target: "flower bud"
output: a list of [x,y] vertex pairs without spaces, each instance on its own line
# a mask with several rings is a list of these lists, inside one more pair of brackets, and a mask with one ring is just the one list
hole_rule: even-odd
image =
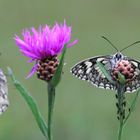
[[118,81],[118,74],[121,73],[125,78],[127,83],[133,80],[134,76],[134,74],[135,68],[133,64],[127,60],[122,60],[118,62],[112,72],[113,79],[117,81]]

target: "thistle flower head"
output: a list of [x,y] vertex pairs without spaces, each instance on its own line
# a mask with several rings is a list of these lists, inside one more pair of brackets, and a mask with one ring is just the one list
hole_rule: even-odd
[[[35,73],[36,71],[40,71],[40,62],[48,62],[48,60],[51,61],[50,58],[55,59],[53,58],[58,56],[57,55],[61,53],[64,47],[64,45],[67,45],[67,47],[70,47],[77,43],[77,40],[76,40],[71,43],[70,44],[71,36],[71,27],[66,25],[66,21],[64,21],[64,24],[60,24],[56,23],[55,24],[52,28],[47,25],[43,26],[45,27],[41,27],[37,30],[33,27],[32,26],[31,30],[27,30],[27,29],[22,32],[23,38],[24,39],[20,39],[20,37],[16,35],[15,38],[16,44],[19,48],[22,54],[27,57],[30,58],[30,62],[35,61],[36,63],[35,65],[28,76],[29,77]],[[42,67],[45,68],[44,70],[46,70],[46,68],[47,67]]]
[[134,67],[132,63],[131,63],[127,60],[121,60],[121,61],[117,63],[117,64],[113,70],[112,74],[115,81],[116,79],[118,82],[118,74],[121,73],[124,77],[126,80],[126,82],[129,82],[133,80],[134,74]]

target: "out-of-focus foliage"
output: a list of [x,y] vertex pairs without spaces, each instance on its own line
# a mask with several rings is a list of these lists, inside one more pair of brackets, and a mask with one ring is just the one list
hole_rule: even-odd
[[[140,0],[108,0],[104,1],[100,0],[68,0],[70,1],[62,0],[57,1],[51,0],[0,0],[0,51],[2,54],[0,57],[0,66],[6,71],[6,67],[10,66],[13,70],[18,80],[25,85],[28,90],[37,101],[43,115],[47,120],[47,86],[45,82],[38,80],[35,76],[27,80],[25,78],[33,65],[34,64],[26,63],[27,59],[21,55],[13,40],[14,34],[21,34],[22,29],[47,24],[53,25],[54,21],[63,22],[65,18],[70,26],[72,24],[73,34],[74,38],[78,38],[79,40],[78,44],[67,50],[63,75],[61,83],[58,85],[57,89],[53,120],[54,118],[54,125],[53,130],[54,136],[54,140],[113,140],[117,138],[118,122],[116,118],[116,108],[115,103],[116,101],[114,91],[100,89],[96,88],[89,83],[81,81],[74,77],[72,75],[69,71],[72,66],[79,61],[92,56],[112,54],[116,52],[99,36],[103,35],[107,37],[120,49],[140,39]],[[10,105],[8,109],[4,114],[0,116],[0,140],[13,140],[17,139],[22,140],[39,140],[37,139],[45,140],[38,128],[36,123],[30,110],[9,79],[9,93]],[[140,110],[139,112],[140,102],[138,101],[136,108],[129,120],[126,128],[124,132],[123,139],[132,140],[137,140],[140,136],[139,132],[140,128]],[[140,60],[140,45],[138,44],[124,51],[124,54],[130,57]],[[129,101],[134,98],[133,94],[128,94],[127,97]]]

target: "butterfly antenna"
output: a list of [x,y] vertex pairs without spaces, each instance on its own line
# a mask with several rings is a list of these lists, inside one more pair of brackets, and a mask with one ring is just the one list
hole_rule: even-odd
[[119,52],[121,52],[130,47],[136,44],[140,43],[140,41],[137,41],[124,48]]
[[118,53],[118,50],[116,46],[108,39],[104,36],[100,36],[107,41],[115,50],[117,50]]

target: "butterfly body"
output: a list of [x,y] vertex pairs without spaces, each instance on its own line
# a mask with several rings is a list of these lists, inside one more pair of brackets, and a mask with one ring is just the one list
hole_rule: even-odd
[[116,86],[109,82],[109,81],[104,75],[99,68],[97,64],[97,62],[99,62],[103,64],[107,71],[111,74],[111,73],[114,68],[121,60],[125,60],[129,61],[132,65],[135,71],[134,73],[135,73],[133,80],[125,85],[125,92],[134,92],[136,89],[140,87],[140,62],[136,60],[135,60],[123,55],[122,53],[118,52],[116,54],[112,55],[100,56],[89,58],[80,62],[74,66],[71,70],[71,73],[77,77],[82,80],[85,80],[100,88],[102,88],[116,90]]

